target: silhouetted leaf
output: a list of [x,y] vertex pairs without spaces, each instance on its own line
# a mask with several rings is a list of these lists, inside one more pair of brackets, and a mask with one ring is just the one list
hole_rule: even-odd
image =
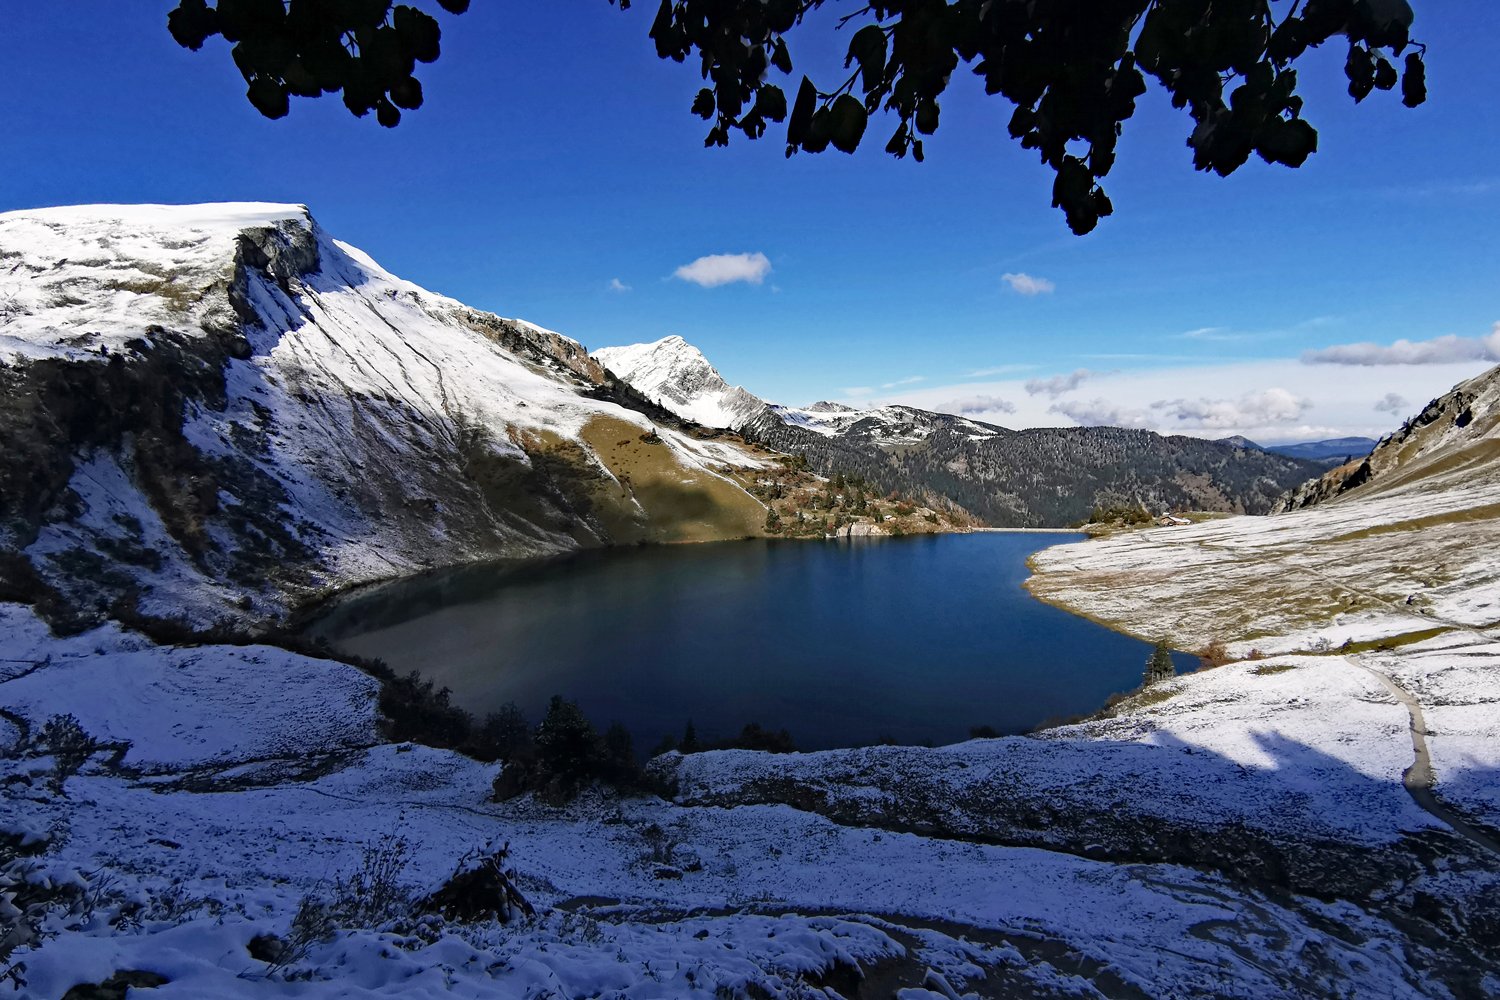
[[420,82],[415,77],[406,77],[391,87],[389,91],[389,100],[397,107],[409,110],[414,110],[420,108],[423,102],[423,94]]
[[789,149],[802,146],[808,134],[816,106],[817,90],[805,75],[801,82],[788,124],[787,139]]
[[288,92],[284,86],[265,76],[257,76],[249,85],[247,96],[253,106],[264,116],[271,119],[278,119],[288,114],[289,108]]
[[1417,53],[1411,53],[1406,58],[1402,84],[1403,104],[1409,108],[1414,108],[1425,102],[1427,94],[1425,79],[1425,67],[1421,58]]

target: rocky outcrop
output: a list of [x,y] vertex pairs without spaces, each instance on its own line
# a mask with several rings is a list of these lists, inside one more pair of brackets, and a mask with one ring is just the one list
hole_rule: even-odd
[[1444,475],[1462,466],[1472,478],[1489,480],[1497,473],[1493,467],[1500,454],[1500,366],[1456,386],[1453,390],[1431,401],[1419,414],[1405,422],[1400,430],[1381,439],[1366,458],[1344,464],[1279,496],[1271,513],[1281,513],[1335,500],[1356,491],[1355,496],[1378,493],[1418,481],[1429,475]]

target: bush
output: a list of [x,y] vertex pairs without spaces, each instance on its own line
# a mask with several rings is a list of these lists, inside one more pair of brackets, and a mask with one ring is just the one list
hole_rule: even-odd
[[523,712],[515,703],[508,703],[498,711],[490,714],[482,725],[461,749],[469,755],[483,761],[508,761],[516,753],[532,747],[532,737]]
[[378,700],[378,707],[384,718],[380,727],[384,735],[394,742],[414,742],[429,746],[454,749],[468,741],[473,725],[472,716],[449,703],[450,690],[445,687],[437,690],[432,680],[422,680],[418,672],[413,671],[404,677],[392,677],[383,684]]
[[507,844],[498,850],[472,852],[461,858],[453,874],[440,889],[422,901],[423,908],[440,914],[448,920],[471,922],[494,918],[505,924],[516,915],[535,916],[535,910],[515,886],[516,871],[504,868],[509,849]]
[[553,695],[545,718],[535,731],[530,745],[515,749],[493,786],[494,798],[503,801],[531,791],[542,801],[559,806],[573,799],[586,786],[597,780],[623,790],[640,790],[646,787],[645,775],[635,757],[632,739],[627,729],[616,721],[602,738],[575,702],[566,701],[559,695]]
[[1151,514],[1142,506],[1138,505],[1132,506],[1119,504],[1104,508],[1096,508],[1092,511],[1089,521],[1093,523],[1119,523],[1125,525],[1150,523],[1153,519]]
[[788,731],[784,729],[776,732],[766,731],[757,723],[752,722],[744,727],[739,737],[729,740],[722,740],[714,745],[714,749],[741,749],[774,753],[790,753],[798,751]]
[[970,728],[969,733],[971,739],[989,739],[998,738],[1002,735],[997,730],[990,726],[986,725],[975,726]]
[[1197,653],[1200,663],[1200,669],[1210,669],[1219,667],[1233,661],[1224,643],[1220,639],[1215,639]]

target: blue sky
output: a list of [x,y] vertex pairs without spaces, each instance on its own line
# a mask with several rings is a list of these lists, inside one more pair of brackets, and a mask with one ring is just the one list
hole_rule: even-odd
[[[1491,362],[1478,342],[1499,318],[1500,70],[1489,50],[1500,29],[1498,5],[1477,0],[1416,0],[1416,36],[1428,44],[1430,103],[1414,111],[1378,92],[1357,107],[1343,90],[1342,54],[1328,47],[1303,61],[1300,80],[1322,147],[1300,171],[1251,162],[1228,179],[1193,172],[1185,145],[1189,119],[1153,90],[1126,129],[1108,186],[1117,213],[1086,238],[1072,237],[1050,203],[1051,174],[1004,134],[1011,107],[959,70],[923,165],[880,152],[892,124],[875,119],[865,150],[783,158],[777,127],[763,140],[704,150],[705,125],[686,110],[701,81],[692,67],[658,61],[647,36],[653,4],[622,13],[602,0],[481,0],[463,17],[444,16],[444,57],[420,71],[428,103],[392,131],[350,116],[337,99],[295,100],[290,118],[266,122],[249,105],[222,39],[193,54],[175,46],[164,27],[171,0],[51,0],[12,11],[0,49],[12,96],[0,109],[7,154],[0,176],[0,210],[85,202],[263,200],[307,203],[324,227],[408,279],[502,315],[523,317],[598,347],[681,335],[703,350],[730,380],[776,401],[905,399],[931,406],[990,400],[986,418],[1014,425],[1104,419],[1213,436],[1239,431],[1280,438],[1386,429],[1405,415],[1400,406],[1373,407],[1393,393],[1411,407]],[[1302,352],[1361,342],[1447,338],[1473,357],[1452,364],[1301,364]],[[710,254],[763,254],[771,267],[760,282],[705,287],[672,277],[677,268]],[[798,71],[831,80],[843,38],[814,30],[792,45]],[[1025,383],[1082,368],[1093,374],[1057,394]],[[1052,289],[1024,295],[1005,274],[1044,280]]]

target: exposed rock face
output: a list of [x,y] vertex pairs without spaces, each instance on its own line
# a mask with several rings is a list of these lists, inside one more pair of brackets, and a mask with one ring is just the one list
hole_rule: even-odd
[[1398,431],[1381,439],[1366,458],[1346,463],[1286,493],[1276,501],[1273,514],[1300,509],[1344,497],[1374,495],[1415,483],[1431,475],[1453,483],[1491,481],[1500,475],[1495,463],[1500,454],[1500,366],[1466,381],[1430,403]]
[[532,325],[483,313],[393,277],[364,254],[327,236],[299,206],[101,206],[0,215],[0,383],[0,597],[37,602],[60,628],[82,627],[109,615],[179,617],[195,622],[265,623],[334,588],[446,564],[495,557],[540,556],[591,544],[758,534],[765,510],[724,469],[756,467],[764,460],[731,443],[701,441],[674,429],[680,422],[610,376],[577,342]]

